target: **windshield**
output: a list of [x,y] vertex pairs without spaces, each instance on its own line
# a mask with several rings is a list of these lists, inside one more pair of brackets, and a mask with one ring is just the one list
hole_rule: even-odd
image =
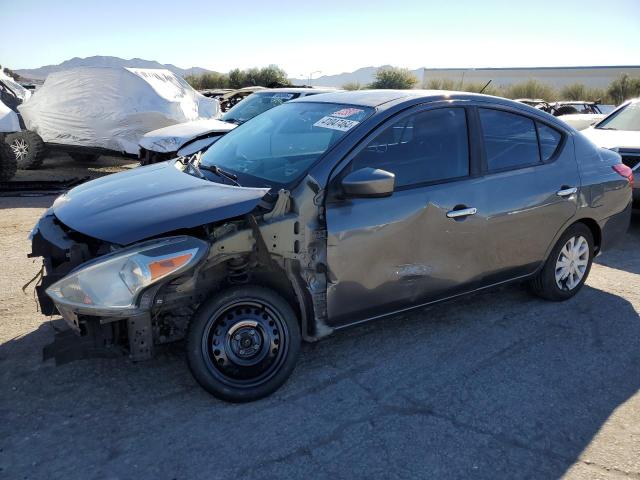
[[250,95],[232,108],[220,118],[224,121],[239,123],[243,123],[263,112],[295,98],[299,97],[301,93],[273,92],[261,92]]
[[601,129],[621,130],[632,131],[640,131],[640,102],[634,102],[636,103],[631,103],[616,112],[599,123],[596,128]]
[[231,131],[211,146],[203,155],[200,164],[210,167],[216,165],[239,176],[239,183],[244,186],[274,187],[288,185],[297,179],[318,159],[331,147],[373,112],[372,108],[323,103],[293,102],[272,109]]

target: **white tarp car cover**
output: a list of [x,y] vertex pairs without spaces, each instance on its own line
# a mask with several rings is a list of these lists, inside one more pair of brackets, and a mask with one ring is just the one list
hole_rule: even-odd
[[95,147],[137,155],[139,139],[147,132],[178,123],[216,117],[219,111],[218,101],[201,96],[182,78],[167,70],[158,69],[82,67],[50,74],[41,88],[25,103],[19,107],[27,128],[39,134],[45,142],[78,146]]
[[5,103],[0,102],[0,133],[11,133],[20,131],[20,126],[18,117],[16,113],[4,104]]
[[10,77],[7,75],[0,69],[0,81],[1,81],[14,92],[17,97],[24,102],[31,97],[31,92],[27,89],[23,87]]

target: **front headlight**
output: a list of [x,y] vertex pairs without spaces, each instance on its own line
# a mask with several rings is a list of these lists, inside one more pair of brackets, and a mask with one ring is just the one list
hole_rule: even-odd
[[102,257],[81,267],[47,289],[46,293],[57,303],[70,306],[94,309],[127,310],[135,308],[138,295],[146,288],[164,278],[182,273],[196,265],[207,252],[209,246],[206,242],[193,237],[179,236],[146,242]]

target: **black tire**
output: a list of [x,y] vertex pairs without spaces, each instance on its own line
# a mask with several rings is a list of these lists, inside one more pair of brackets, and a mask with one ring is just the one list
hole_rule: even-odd
[[554,116],[559,116],[563,115],[576,114],[578,113],[578,110],[574,107],[570,105],[559,106],[556,110],[555,108]]
[[12,133],[6,136],[5,141],[10,147],[17,161],[18,168],[25,170],[34,170],[41,167],[45,157],[46,149],[45,145],[39,135],[34,132],[28,131],[23,131]]
[[0,182],[7,182],[16,175],[17,169],[17,161],[15,156],[7,143],[0,137]]
[[187,360],[193,376],[204,389],[222,400],[233,402],[248,402],[268,396],[280,387],[292,373],[298,357],[301,341],[300,329],[296,315],[288,302],[272,290],[262,287],[248,285],[235,287],[220,292],[214,297],[202,304],[192,318],[187,336]]
[[[588,277],[592,264],[594,253],[594,245],[593,236],[590,229],[582,223],[576,223],[567,229],[567,230],[560,238],[552,250],[542,269],[530,283],[532,291],[537,295],[545,299],[553,301],[564,301],[574,296],[582,287]],[[560,274],[562,273],[559,267],[560,255],[571,238],[576,239],[583,238],[588,246],[588,259],[580,280],[570,287],[570,281],[568,276],[561,280],[556,281],[556,268]],[[579,259],[575,261],[570,261],[565,255],[564,259],[570,264],[577,264],[578,261],[584,261],[584,259]],[[577,279],[579,274],[577,272],[574,277]],[[558,282],[563,285],[562,289],[559,285]]]
[[73,152],[68,155],[75,161],[81,163],[91,163],[95,162],[99,159],[100,155],[96,154],[86,153]]

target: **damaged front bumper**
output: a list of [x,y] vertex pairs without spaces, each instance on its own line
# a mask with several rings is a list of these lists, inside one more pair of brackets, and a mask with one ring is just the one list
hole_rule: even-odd
[[[153,332],[151,321],[151,312],[157,292],[163,285],[163,275],[154,283],[138,283],[138,290],[131,289],[121,274],[111,280],[112,272],[109,265],[129,264],[141,259],[150,259],[159,264],[159,268],[166,268],[167,251],[180,242],[198,245],[201,250],[193,253],[193,262],[197,263],[209,251],[206,242],[188,237],[174,237],[152,242],[144,242],[133,247],[122,248],[88,237],[68,229],[49,211],[41,219],[32,232],[32,251],[29,257],[43,257],[40,283],[35,287],[41,311],[46,315],[60,314],[71,329],[79,335],[93,337],[97,347],[119,344],[128,345],[131,357],[136,360],[149,358],[152,352]],[[113,308],[99,299],[120,298],[113,292],[124,292],[129,293],[130,305],[115,302]],[[139,279],[150,273],[142,263]],[[186,263],[184,268],[174,270],[176,274],[183,273],[187,267]],[[164,255],[157,257],[157,251]]]

